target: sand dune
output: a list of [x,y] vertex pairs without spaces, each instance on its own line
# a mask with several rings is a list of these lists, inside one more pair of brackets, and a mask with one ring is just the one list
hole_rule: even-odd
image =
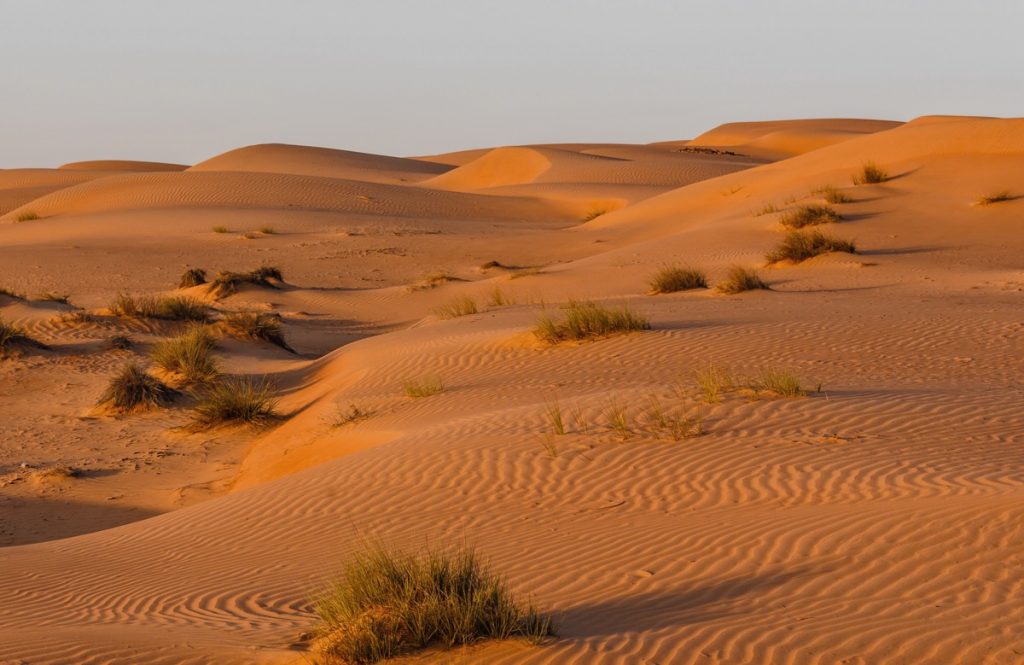
[[[559,638],[545,647],[495,642],[407,662],[788,664],[881,663],[1017,663],[1021,661],[1024,445],[1023,233],[1024,119],[927,117],[908,122],[822,120],[726,124],[693,140],[643,146],[580,144],[508,147],[407,159],[289,146],[254,146],[226,153],[182,173],[113,174],[83,183],[24,172],[0,181],[64,187],[14,208],[0,227],[0,285],[31,297],[0,296],[0,316],[47,345],[0,360],[0,571],[0,663],[305,663],[312,617],[310,595],[367,537],[412,547],[472,541],[514,585],[560,616]],[[271,428],[186,432],[189,402],[135,417],[96,415],[93,402],[113,372],[183,326],[175,322],[108,317],[104,305],[120,291],[193,294],[221,310],[277,312],[296,354],[262,342],[222,338],[215,352],[224,372],[270,376],[287,419]],[[530,332],[541,313],[556,317],[573,297],[629,305],[649,318],[653,330],[595,341],[545,347]],[[824,184],[849,199],[832,205],[843,219],[819,229],[857,243],[857,251],[768,266],[763,256],[782,238],[781,214],[805,204],[824,205]],[[772,368],[793,371],[810,394],[790,400],[729,390],[717,404],[704,401],[694,375],[711,362],[741,377]],[[772,289],[727,296],[708,289],[647,296],[651,273],[670,262],[700,268],[714,285],[736,263],[758,269]],[[202,286],[173,290],[184,267],[239,270],[265,263],[281,266],[285,282],[214,300]],[[705,434],[676,441],[659,422],[661,417],[702,414]],[[428,376],[444,380],[441,394],[411,400],[401,384]],[[854,186],[850,177],[868,160],[889,172],[885,182]],[[479,311],[445,321],[435,309],[460,297],[472,298]],[[133,336],[135,350],[111,351],[103,345],[112,333]],[[77,467],[80,476],[54,481],[41,472],[58,464]],[[71,305],[33,297],[47,289],[68,289]],[[678,151],[687,146],[712,146],[750,156]],[[557,403],[566,433],[554,432],[549,413]],[[368,417],[343,423],[353,405]],[[14,222],[28,208],[43,219]],[[979,198],[1008,191],[986,206]]]

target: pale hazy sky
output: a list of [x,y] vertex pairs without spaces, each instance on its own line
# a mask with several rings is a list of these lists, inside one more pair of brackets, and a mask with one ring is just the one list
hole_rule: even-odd
[[505,0],[279,0],[0,0],[0,114],[0,167],[47,166],[83,159],[122,158],[193,163],[233,147],[262,142],[288,142],[403,155],[421,154],[490,145],[580,140],[643,142],[691,137],[721,122],[789,117],[865,117],[906,119],[927,113],[1024,116],[1024,0],[735,0]]

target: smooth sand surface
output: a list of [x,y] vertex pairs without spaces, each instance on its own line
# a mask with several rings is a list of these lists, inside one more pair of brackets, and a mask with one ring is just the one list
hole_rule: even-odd
[[[523,593],[558,615],[561,636],[549,646],[494,643],[406,660],[451,663],[933,664],[1024,663],[1024,317],[1024,120],[932,116],[911,121],[821,120],[728,124],[692,140],[645,145],[581,144],[500,147],[410,159],[277,144],[240,148],[188,168],[136,165],[0,171],[0,285],[27,298],[0,295],[0,319],[20,326],[49,349],[16,348],[0,368],[0,663],[305,663],[313,591],[369,538],[408,548],[471,542]],[[93,408],[109,377],[182,324],[110,317],[105,307],[117,293],[170,294],[187,267],[245,270],[266,264],[282,268],[279,288],[250,287],[212,304],[222,311],[276,311],[296,354],[264,343],[224,338],[215,350],[223,372],[270,376],[287,418],[272,428],[187,431],[189,400],[142,415],[113,417]],[[538,317],[575,297],[628,305],[649,317],[653,330],[584,343],[543,347],[530,332]],[[781,238],[780,212],[823,200],[813,190],[831,184],[852,200],[834,206],[844,219],[822,230],[856,242],[858,252],[766,266],[764,256]],[[711,363],[745,376],[769,367],[794,372],[811,394],[791,400],[727,393],[719,404],[702,400],[694,373]],[[675,263],[700,268],[714,285],[734,263],[758,269],[772,289],[727,296],[710,289],[649,296],[647,280],[659,266]],[[654,403],[671,415],[703,414],[705,435],[676,441],[657,425]],[[403,395],[404,380],[440,376],[445,391],[419,400]],[[464,295],[478,303],[477,314],[442,321],[434,309]],[[887,182],[853,187],[850,177],[868,160],[889,171]],[[108,351],[105,339],[130,334],[134,350]],[[554,434],[547,413],[557,403],[567,432]],[[625,412],[626,436],[610,427],[611,410]],[[1015,197],[989,206],[976,201],[1002,189]],[[370,416],[338,425],[353,404]],[[44,292],[70,295],[70,304],[39,299]],[[75,478],[47,472],[56,466],[78,469]],[[204,286],[179,292],[209,299]]]

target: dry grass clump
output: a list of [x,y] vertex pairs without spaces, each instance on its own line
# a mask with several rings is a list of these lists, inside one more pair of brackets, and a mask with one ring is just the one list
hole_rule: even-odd
[[800,262],[822,254],[836,252],[855,253],[856,249],[853,242],[828,236],[818,231],[809,232],[791,231],[783,239],[777,247],[766,255],[767,263],[774,263],[785,260]]
[[326,665],[365,665],[432,647],[453,648],[492,639],[522,638],[538,644],[555,634],[552,619],[538,611],[532,603],[520,604],[512,594],[505,580],[490,569],[472,549],[432,550],[419,555],[373,546],[355,555],[345,567],[341,576],[316,596],[314,606],[319,619],[317,651]]
[[494,286],[488,300],[488,306],[497,307],[512,305],[516,302],[514,298],[505,294],[499,286]]
[[649,281],[650,294],[661,294],[708,287],[706,277],[703,272],[695,269],[672,265],[661,268]]
[[130,337],[123,335],[113,335],[106,340],[105,347],[110,350],[127,350],[132,348],[134,344]]
[[874,184],[885,182],[889,179],[888,173],[873,162],[868,161],[863,164],[860,171],[856,173],[852,176],[852,181],[854,185]]
[[457,298],[434,309],[434,312],[437,317],[443,319],[449,319],[478,313],[478,308],[476,302],[471,298],[467,296],[463,296]]
[[332,427],[341,427],[368,419],[373,413],[354,404],[350,404],[348,411],[339,413],[336,419],[332,424]]
[[182,321],[191,321],[206,322],[209,317],[209,306],[194,298],[186,296],[132,296],[125,294],[119,294],[109,306],[109,310],[116,316],[129,317],[138,317]]
[[419,282],[409,285],[408,290],[413,291],[429,290],[448,282],[461,280],[448,272],[440,271],[435,271],[430,273],[425,274]]
[[53,302],[61,304],[70,305],[69,294],[50,292],[49,291],[40,294],[34,298],[35,301],[42,302]]
[[81,469],[65,465],[57,465],[35,471],[31,474],[32,480],[42,483],[68,481],[80,477],[84,474]]
[[189,288],[204,284],[207,282],[205,269],[191,268],[184,272],[179,282],[178,288],[182,289]]
[[248,272],[241,272],[221,271],[213,279],[208,288],[208,292],[218,299],[236,293],[241,286],[248,284],[255,286],[271,288],[278,288],[271,280],[278,282],[283,282],[283,277],[281,272],[278,268],[270,266],[264,266]]
[[26,211],[16,216],[16,221],[21,222],[38,220],[41,217],[33,211]]
[[120,373],[113,377],[97,403],[106,406],[120,413],[128,413],[146,410],[166,404],[173,398],[174,391],[164,383],[149,374],[137,364],[133,362],[125,366]]
[[600,208],[598,209],[594,209],[588,212],[583,218],[583,222],[588,222],[593,220],[609,212],[609,210],[604,208]]
[[265,378],[257,380],[247,377],[227,377],[209,384],[203,389],[196,393],[197,402],[193,414],[193,425],[198,428],[205,428],[228,424],[239,424],[260,425],[265,424],[279,417],[272,387]]
[[224,234],[229,233],[228,227],[221,225],[216,225],[210,229],[215,233],[220,234]]
[[768,397],[791,398],[806,396],[807,392],[802,388],[798,377],[789,371],[777,368],[767,367],[761,370],[758,375],[748,378],[745,382],[744,388],[749,395],[755,397]]
[[719,403],[724,394],[735,387],[736,381],[731,372],[724,368],[709,363],[706,368],[699,369],[694,373],[698,388],[705,402],[709,404]]
[[775,204],[771,202],[765,204],[757,210],[753,212],[753,216],[758,217],[763,216],[769,214],[773,214],[779,211],[779,210]]
[[29,336],[25,330],[17,326],[8,323],[0,319],[0,357],[9,352],[14,345],[18,344],[35,348],[47,348],[46,346]]
[[838,223],[842,218],[835,210],[828,206],[818,205],[803,205],[784,214],[779,218],[779,222],[784,226],[791,229],[797,229],[809,226],[830,223]]
[[557,322],[545,314],[540,318],[534,330],[535,337],[552,345],[567,340],[583,340],[651,329],[648,318],[632,311],[628,306],[617,308],[607,308],[594,302],[571,300],[564,309],[565,313],[565,321]]
[[720,292],[726,294],[735,294],[756,289],[770,290],[770,286],[764,282],[756,270],[746,268],[742,266],[737,265],[730,268],[725,280],[716,285],[716,289]]
[[282,328],[280,315],[263,312],[238,312],[225,315],[222,324],[227,331],[235,337],[266,341],[289,351],[295,352],[286,342]]
[[406,395],[411,398],[419,398],[431,396],[441,393],[445,389],[442,380],[439,376],[437,376],[414,379],[408,379],[403,382],[403,390]]
[[514,270],[509,276],[509,280],[513,280],[536,275],[541,274],[542,269],[538,266],[534,266],[530,267],[526,267]]
[[258,230],[261,234],[268,235],[272,235],[276,233],[275,229],[270,226],[261,226]]
[[180,375],[186,383],[199,383],[211,381],[218,375],[218,369],[212,353],[215,342],[208,329],[204,326],[197,325],[190,328],[180,335],[158,342],[153,349],[151,356],[154,363],[165,371]]
[[852,202],[852,198],[847,195],[832,185],[826,185],[811,191],[812,193],[822,196],[826,202],[834,205]]
[[1009,190],[1001,190],[978,198],[975,205],[982,206],[991,205],[995,203],[1009,201],[1015,198]]

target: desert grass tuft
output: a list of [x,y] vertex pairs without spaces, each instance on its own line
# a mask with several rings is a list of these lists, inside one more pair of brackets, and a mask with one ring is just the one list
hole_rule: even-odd
[[320,620],[316,650],[325,665],[367,665],[398,656],[411,654],[431,647],[450,648],[469,645],[485,640],[524,639],[533,643],[542,643],[556,633],[552,619],[538,611],[530,601],[522,605],[512,594],[505,579],[499,575],[471,548],[433,549],[421,554],[390,550],[378,545],[368,547],[351,558],[338,578],[329,583],[314,599],[314,609]]
[[341,427],[368,419],[373,413],[354,404],[350,404],[348,410],[339,413],[331,427]]
[[129,363],[118,374],[113,377],[97,403],[106,406],[120,413],[128,413],[146,410],[164,405],[173,398],[174,391],[158,379],[150,375],[136,363]]
[[261,234],[268,235],[274,235],[276,232],[274,228],[270,226],[261,226],[258,230]]
[[728,272],[725,280],[716,285],[716,289],[720,292],[726,294],[736,294],[746,291],[762,289],[765,290],[770,290],[770,286],[764,282],[756,270],[746,268],[742,266],[737,265],[730,268]]
[[852,202],[852,198],[847,195],[832,185],[826,185],[812,190],[812,193],[822,196],[827,203],[835,205]]
[[651,329],[650,323],[647,318],[633,311],[627,306],[616,308],[608,308],[593,302],[572,300],[565,308],[565,317],[563,321],[557,322],[545,314],[540,318],[534,330],[535,336],[542,341],[553,344],[569,340],[584,340]]
[[799,378],[793,373],[783,369],[769,367],[765,367],[755,376],[747,379],[744,386],[748,394],[755,397],[769,397],[792,398],[806,396],[807,391],[802,388]]
[[695,269],[673,265],[661,268],[649,281],[649,293],[653,295],[669,293],[687,290],[707,288],[708,284],[704,273]]
[[785,213],[779,218],[779,222],[784,226],[791,229],[797,229],[809,226],[830,223],[838,223],[842,218],[835,210],[828,206],[818,205],[803,205]]
[[450,301],[434,309],[435,315],[441,319],[451,319],[478,313],[478,308],[476,302],[471,298],[467,296],[461,296]]
[[767,263],[774,263],[786,260],[798,263],[819,255],[835,252],[856,253],[856,248],[853,242],[828,236],[818,231],[808,232],[790,231],[783,239],[777,247],[766,255]]
[[193,425],[198,428],[205,428],[229,424],[263,425],[279,417],[271,384],[265,379],[254,379],[250,377],[226,377],[207,385],[196,393],[197,402],[193,414]]
[[713,404],[721,402],[723,394],[734,388],[736,380],[730,371],[710,363],[704,368],[698,369],[695,373],[696,383],[704,401],[709,404]]
[[434,271],[424,275],[420,281],[410,285],[406,288],[411,292],[433,289],[443,284],[454,281],[460,281],[458,278],[450,273],[442,271]]
[[594,209],[588,212],[583,218],[583,222],[588,222],[593,220],[609,212],[609,210],[604,208],[600,208],[598,209]]
[[618,435],[623,440],[628,439],[633,433],[631,421],[627,408],[619,402],[613,400],[608,403],[603,412],[604,417],[610,429]]
[[127,350],[132,348],[134,344],[130,337],[123,335],[113,335],[107,339],[104,345],[108,350]]
[[21,222],[38,220],[41,217],[33,211],[26,211],[16,216],[16,221]]
[[0,318],[0,356],[6,355],[15,345],[27,346],[35,348],[47,348],[45,345],[31,337],[27,333],[24,329],[4,321]]
[[875,184],[884,182],[890,179],[887,172],[874,163],[869,161],[864,163],[859,171],[852,176],[853,185]]
[[546,405],[545,414],[552,431],[556,435],[566,435],[566,429],[561,407],[557,400],[555,400]]
[[986,206],[1001,202],[1009,201],[1015,198],[1009,190],[1001,190],[978,198],[975,205],[982,206]]
[[206,322],[209,317],[209,307],[204,303],[194,298],[186,296],[164,296],[160,297],[148,296],[132,296],[125,294],[119,294],[109,306],[111,313],[117,316],[126,317],[138,317],[182,321],[191,321]]
[[505,294],[500,287],[494,285],[488,300],[488,306],[495,307],[507,306],[515,304],[515,299]]
[[411,398],[421,398],[440,394],[444,389],[443,380],[438,376],[432,376],[415,379],[408,379],[403,382],[403,390],[406,395]]
[[215,233],[220,234],[224,234],[229,233],[228,227],[221,225],[215,225],[210,229]]
[[266,341],[289,351],[295,352],[286,342],[282,328],[280,315],[263,312],[238,312],[226,314],[222,322],[224,329],[233,336],[240,338]]
[[184,272],[179,282],[178,288],[182,289],[189,288],[204,284],[207,282],[205,269],[191,268]]
[[770,202],[765,204],[760,208],[753,212],[753,216],[758,217],[770,214],[773,214],[779,211],[778,207],[773,203]]
[[151,354],[153,362],[165,371],[180,375],[186,383],[200,383],[212,381],[218,374],[218,369],[212,353],[215,342],[208,329],[203,326],[195,325],[176,337],[160,341],[154,347]]
[[70,305],[69,294],[52,292],[48,291],[40,294],[34,298],[35,301],[42,302],[53,302],[61,304]]
[[217,298],[222,298],[236,293],[240,287],[247,284],[260,287],[277,288],[271,280],[278,282],[283,282],[283,275],[278,268],[271,266],[263,266],[248,272],[240,272],[222,271],[218,273],[210,283],[207,292]]

